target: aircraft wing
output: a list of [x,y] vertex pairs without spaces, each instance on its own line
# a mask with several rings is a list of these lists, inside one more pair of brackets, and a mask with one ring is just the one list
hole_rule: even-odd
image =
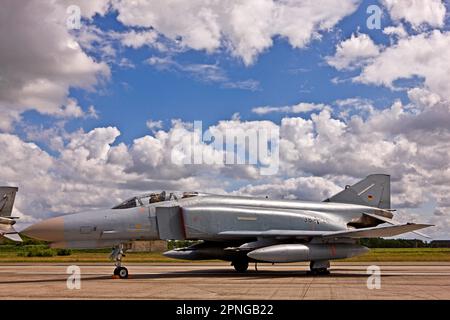
[[311,237],[334,238],[365,238],[388,237],[417,230],[428,227],[433,225],[423,224],[405,223],[407,224],[402,224],[387,226],[356,229],[339,231],[317,231],[295,230],[277,230],[255,231],[228,231],[220,232],[218,235],[234,237],[274,237],[278,238],[291,237]]
[[258,231],[242,230],[240,231],[226,231],[218,233],[222,236],[239,237],[306,237],[323,236],[324,234],[331,233],[328,231],[317,231],[295,230],[274,230]]
[[341,231],[330,233],[325,236],[327,238],[339,238],[343,237],[348,238],[365,238],[388,237],[398,235],[403,233],[412,232],[416,230],[428,227],[433,225],[425,224],[421,224],[408,223],[404,224],[394,225],[389,226],[375,227],[356,229],[351,230],[347,231]]

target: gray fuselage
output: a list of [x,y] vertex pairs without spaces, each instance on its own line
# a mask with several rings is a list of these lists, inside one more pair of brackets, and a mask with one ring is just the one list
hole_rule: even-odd
[[[251,231],[247,236],[240,234],[246,231],[291,230],[322,231],[336,231],[349,229],[352,222],[363,223],[367,226],[377,225],[375,221],[361,221],[364,212],[377,212],[378,208],[360,205],[325,202],[313,202],[289,200],[276,200],[245,197],[202,194],[194,197],[153,203],[125,209],[107,209],[71,214],[42,221],[25,230],[24,233],[39,239],[51,241],[53,247],[80,248],[91,248],[108,247],[135,240],[177,239],[215,241],[235,241],[240,239],[244,242],[253,237]],[[242,231],[239,235],[232,235],[233,231]]]

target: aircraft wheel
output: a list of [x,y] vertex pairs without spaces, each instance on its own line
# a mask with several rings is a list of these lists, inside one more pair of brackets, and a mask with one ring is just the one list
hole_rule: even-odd
[[308,274],[313,275],[329,275],[330,273],[330,271],[326,268],[314,268],[316,269],[311,269],[308,273]]
[[310,266],[310,270],[309,274],[314,275],[326,275],[330,274],[329,270],[328,269],[330,266],[330,262],[326,260],[321,260],[323,261],[311,261]]
[[319,274],[324,275],[329,275],[330,273],[331,272],[327,269],[325,268],[319,272],[321,273]]
[[129,278],[128,277],[128,272],[127,268],[123,267],[120,267],[119,270],[118,274],[121,279]]
[[237,260],[233,262],[233,266],[237,272],[238,272],[242,273],[247,271],[248,267],[249,264],[247,260]]
[[118,276],[122,279],[124,279],[128,278],[128,272],[127,268],[123,267],[116,267],[114,271],[114,275],[117,276]]

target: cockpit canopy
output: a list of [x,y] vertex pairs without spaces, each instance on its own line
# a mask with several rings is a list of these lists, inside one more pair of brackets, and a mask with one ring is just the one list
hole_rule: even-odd
[[163,191],[159,193],[150,193],[137,196],[131,198],[124,201],[111,209],[124,209],[136,207],[143,206],[150,204],[159,202],[176,200],[181,199],[197,196],[200,194],[197,192],[169,192]]

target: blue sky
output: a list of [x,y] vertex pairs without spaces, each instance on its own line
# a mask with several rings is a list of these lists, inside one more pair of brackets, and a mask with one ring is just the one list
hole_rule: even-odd
[[[337,44],[357,32],[368,34],[376,44],[389,45],[390,38],[379,29],[369,30],[366,25],[366,19],[370,16],[366,12],[367,7],[377,1],[362,1],[355,13],[344,18],[331,30],[321,33],[321,39],[313,40],[306,48],[294,49],[285,38],[275,37],[273,46],[263,52],[253,65],[245,66],[239,58],[231,57],[227,52],[207,53],[203,50],[186,49],[182,52],[174,54],[173,59],[183,65],[198,64],[207,64],[219,66],[232,82],[252,80],[259,84],[254,90],[235,88],[227,88],[221,83],[198,79],[188,72],[164,70],[159,70],[144,61],[152,56],[164,57],[158,50],[145,46],[138,49],[120,48],[120,56],[129,59],[136,67],[124,68],[117,65],[111,65],[112,77],[92,92],[72,88],[70,95],[76,98],[82,106],[94,105],[99,114],[99,119],[73,119],[65,124],[69,130],[81,127],[87,131],[98,126],[113,125],[118,127],[122,133],[117,142],[131,143],[133,139],[149,133],[145,123],[148,119],[163,120],[165,125],[170,125],[170,120],[179,118],[185,121],[202,120],[206,127],[222,119],[229,119],[235,112],[239,112],[243,120],[258,120],[262,117],[251,112],[252,108],[260,106],[280,106],[291,105],[301,102],[322,103],[333,105],[335,100],[358,97],[373,100],[375,106],[385,107],[397,98],[406,99],[405,91],[395,92],[383,87],[354,83],[350,80],[357,72],[341,72],[328,65],[323,58],[333,55]],[[111,12],[103,16],[96,15],[92,21],[84,21],[105,31],[123,31],[129,29],[117,20],[117,12]],[[24,114],[24,122],[52,126],[55,118],[39,115],[34,110]],[[263,118],[278,122],[284,114],[268,114]],[[382,20],[382,26],[392,24],[385,9]],[[336,84],[331,81],[335,78],[347,80]]]

